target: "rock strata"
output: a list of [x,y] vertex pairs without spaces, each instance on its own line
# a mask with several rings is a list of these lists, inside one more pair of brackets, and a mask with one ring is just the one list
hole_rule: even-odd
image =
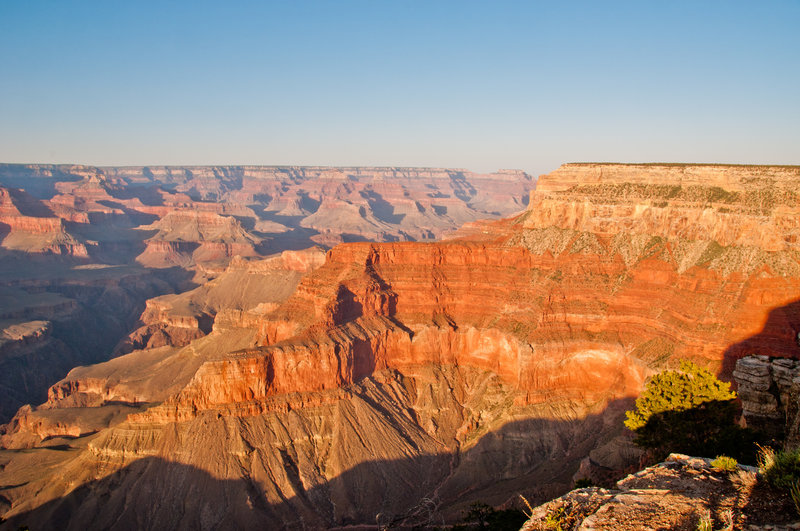
[[[0,295],[0,319],[16,321],[0,325],[20,326],[29,321],[48,319],[52,324],[54,342],[39,341],[29,335],[16,346],[5,341],[0,358],[0,421],[7,421],[21,404],[44,400],[47,388],[75,366],[101,361],[136,348],[179,347],[208,334],[216,317],[215,308],[176,308],[162,298],[145,305],[147,298],[189,289],[221,275],[236,257],[257,260],[284,251],[365,239],[409,240],[438,238],[466,221],[498,217],[522,210],[535,180],[523,172],[505,171],[489,174],[439,168],[339,168],[239,166],[233,167],[152,167],[103,168],[76,165],[0,164],[0,287],[20,288],[13,298]],[[223,308],[225,327],[252,321],[276,306],[278,301],[268,297],[247,308]],[[302,271],[296,268],[283,279],[263,274],[261,280],[292,290]],[[62,308],[34,309],[28,301],[64,294]],[[324,198],[333,206],[307,222],[319,210]],[[254,297],[266,290],[253,289]]]
[[744,421],[746,425],[765,433],[778,440],[786,439],[786,446],[793,447],[800,441],[800,377],[800,360],[784,358],[772,358],[765,356],[748,356],[738,360],[733,375],[738,387],[738,394],[742,404]]

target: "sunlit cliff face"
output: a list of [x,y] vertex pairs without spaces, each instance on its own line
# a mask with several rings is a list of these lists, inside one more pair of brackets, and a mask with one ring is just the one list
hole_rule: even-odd
[[[469,237],[437,243],[351,243],[337,246],[281,300],[224,314],[224,325],[184,346],[137,351],[101,366],[71,373],[41,410],[21,412],[3,440],[8,447],[43,444],[38,440],[79,421],[86,435],[70,442],[78,451],[57,459],[58,474],[74,474],[74,484],[26,484],[7,491],[17,504],[7,513],[46,523],[60,503],[78,507],[79,516],[109,518],[140,505],[147,525],[191,525],[233,518],[236,525],[328,527],[377,521],[419,523],[423,513],[453,521],[470,502],[479,500],[498,505],[521,493],[538,500],[568,487],[579,462],[591,454],[593,464],[622,469],[633,454],[620,440],[621,413],[649,374],[686,357],[727,374],[744,347],[776,355],[798,354],[795,341],[800,313],[792,303],[800,298],[799,203],[793,188],[800,169],[714,166],[567,165],[541,178],[524,215],[471,229]],[[137,388],[135,409],[97,420],[99,411],[114,406],[101,395],[126,385]],[[188,509],[172,492],[196,475],[199,482]],[[16,469],[35,457],[15,457],[2,473],[14,485]],[[165,393],[163,371],[179,367],[180,380]],[[79,399],[95,407],[80,409],[71,422],[63,407]],[[110,503],[96,505],[101,492],[112,492]],[[70,494],[78,483],[90,488]]]

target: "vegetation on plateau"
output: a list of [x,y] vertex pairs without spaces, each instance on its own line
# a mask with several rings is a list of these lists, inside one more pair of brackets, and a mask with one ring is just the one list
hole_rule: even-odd
[[764,479],[770,486],[783,491],[788,491],[794,504],[796,512],[800,516],[800,447],[791,450],[775,451],[771,448],[759,447],[758,465]]
[[746,462],[753,462],[755,457],[755,437],[752,432],[737,425],[738,408],[735,401],[736,395],[730,388],[730,384],[719,380],[710,372],[688,361],[683,361],[679,370],[666,370],[652,377],[648,382],[641,396],[636,400],[635,409],[627,412],[625,426],[634,432],[636,444],[651,451],[654,458],[661,459],[673,451],[697,456],[725,455]]
[[715,458],[711,463],[712,467],[717,470],[723,471],[732,472],[739,470],[738,461],[734,458],[722,455]]

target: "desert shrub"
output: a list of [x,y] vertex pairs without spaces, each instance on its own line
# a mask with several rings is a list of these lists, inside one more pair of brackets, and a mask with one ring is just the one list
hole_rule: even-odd
[[749,430],[743,429],[734,423],[739,413],[734,392],[730,390],[730,384],[717,379],[713,374],[685,360],[678,371],[668,370],[655,375],[648,381],[642,394],[636,401],[634,410],[626,412],[625,426],[635,432],[634,442],[641,447],[651,450],[656,458],[662,458],[672,451],[696,455],[718,455],[723,454],[736,457],[740,461],[753,462],[755,435]]
[[772,448],[759,446],[758,461],[758,466],[766,482],[775,488],[788,490],[794,504],[796,512],[800,516],[800,449],[780,451],[776,452]]
[[463,520],[466,522],[476,523],[479,529],[482,529],[488,527],[488,520],[489,516],[494,510],[492,507],[484,503],[476,502],[470,506],[470,509],[465,516]]
[[585,478],[580,478],[574,482],[573,488],[576,489],[592,487],[596,486],[595,485],[591,479]]
[[774,487],[782,489],[792,489],[800,479],[800,449],[776,452],[769,448],[761,448],[759,456],[759,465],[766,481]]
[[735,458],[730,457],[723,455],[718,455],[711,463],[712,467],[718,470],[731,472],[739,469],[738,462]]
[[735,392],[730,391],[730,383],[722,382],[707,370],[703,369],[688,361],[682,361],[679,371],[668,370],[655,375],[649,380],[643,393],[636,401],[636,409],[626,412],[625,426],[632,430],[642,429],[653,415],[667,411],[678,411],[687,410],[711,401],[728,401],[736,398]]
[[772,448],[768,447],[758,446],[758,455],[757,464],[759,469],[761,470],[762,474],[768,469],[772,468],[775,463],[775,452]]
[[564,507],[559,507],[550,511],[546,514],[545,521],[545,528],[549,530],[560,531],[564,531],[565,522],[566,518],[564,512],[565,511]]

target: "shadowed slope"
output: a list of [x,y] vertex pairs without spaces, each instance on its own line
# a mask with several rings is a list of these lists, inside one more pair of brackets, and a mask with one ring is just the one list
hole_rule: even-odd
[[[164,430],[151,453],[116,454],[102,436],[89,439],[89,453],[68,449],[87,445],[85,441],[73,440],[64,452],[44,449],[29,450],[6,466],[6,478],[18,475],[25,457],[31,463],[40,453],[60,461],[58,480],[45,485],[36,480],[7,488],[2,492],[13,504],[25,490],[40,489],[40,499],[53,498],[38,507],[17,506],[2,529],[18,526],[105,529],[161,528],[166,529],[240,529],[255,525],[271,529],[326,528],[356,524],[435,524],[457,521],[472,502],[478,499],[498,506],[524,492],[530,500],[546,500],[569,484],[570,471],[591,447],[610,435],[604,423],[618,422],[626,404],[613,405],[607,411],[576,418],[567,413],[563,420],[553,420],[554,409],[549,409],[545,418],[508,422],[496,416],[502,405],[491,396],[500,389],[489,375],[443,369],[444,381],[428,370],[409,376],[387,373],[344,391],[351,396],[314,408],[242,418],[209,416]],[[440,424],[439,437],[461,425],[473,434],[455,446],[414,425],[414,411]],[[441,383],[457,384],[460,377],[478,384],[462,404],[441,389]],[[124,424],[117,427],[118,437],[132,430]],[[445,408],[433,416],[430,407]],[[336,429],[321,430],[332,421]]]

